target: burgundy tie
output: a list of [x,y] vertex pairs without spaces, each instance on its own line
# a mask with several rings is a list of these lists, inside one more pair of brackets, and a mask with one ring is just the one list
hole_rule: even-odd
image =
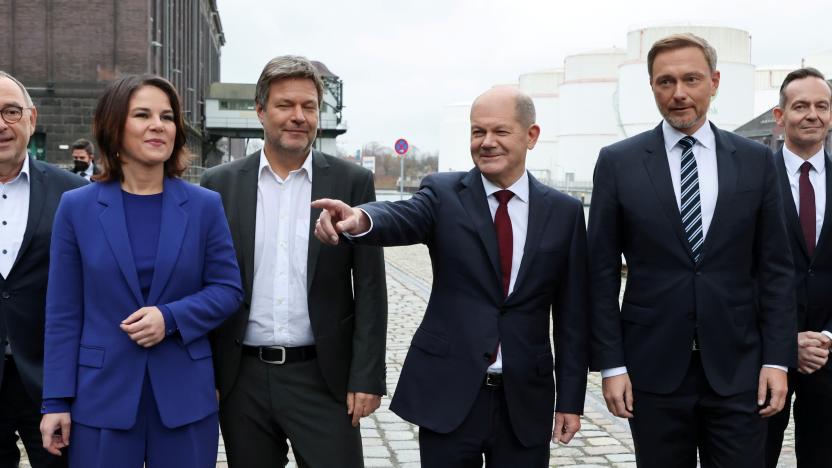
[[803,232],[808,254],[811,258],[815,249],[816,237],[816,216],[815,197],[814,190],[809,178],[809,171],[813,166],[807,161],[800,166],[799,189],[799,220]]
[[500,267],[502,274],[502,282],[504,295],[508,296],[511,277],[512,260],[513,250],[513,238],[511,221],[508,211],[508,202],[514,195],[510,190],[501,190],[494,193],[495,198],[500,202],[495,214],[494,223],[497,237],[500,260]]

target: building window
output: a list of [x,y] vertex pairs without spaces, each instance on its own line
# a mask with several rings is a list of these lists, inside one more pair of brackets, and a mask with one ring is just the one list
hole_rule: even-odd
[[219,100],[219,110],[247,110],[251,111],[255,110],[255,105],[254,101],[242,100]]

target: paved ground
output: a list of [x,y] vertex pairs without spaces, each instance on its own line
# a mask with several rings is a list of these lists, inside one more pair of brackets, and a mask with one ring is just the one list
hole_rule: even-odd
[[[385,248],[388,278],[389,318],[387,348],[388,391],[392,394],[395,390],[401,368],[412,337],[421,320],[430,291],[432,276],[427,250],[424,246]],[[599,374],[591,373],[589,379],[584,416],[582,420],[582,429],[568,446],[551,446],[550,466],[567,467],[635,467],[632,438],[626,422],[609,414],[601,396]],[[417,428],[402,420],[389,410],[390,397],[385,397],[378,411],[361,422],[366,467],[418,468],[419,462]],[[779,467],[795,467],[793,452],[793,433],[790,425]],[[226,468],[224,446],[220,442],[218,468]],[[21,468],[29,468],[28,464],[23,462]],[[296,467],[291,461],[289,467]]]

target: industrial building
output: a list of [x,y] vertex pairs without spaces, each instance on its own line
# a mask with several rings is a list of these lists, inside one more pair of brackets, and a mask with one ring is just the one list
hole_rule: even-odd
[[68,147],[77,137],[91,138],[91,119],[98,97],[109,82],[125,74],[155,73],[169,79],[181,94],[184,115],[189,132],[189,144],[194,154],[201,155],[204,138],[204,104],[210,85],[220,79],[220,50],[225,40],[215,0],[101,0],[93,2],[58,2],[46,0],[9,0],[0,3],[0,69],[12,74],[27,86],[39,113],[36,131],[30,143],[31,154],[54,163],[66,163],[71,159]]
[[[538,178],[589,202],[592,176],[598,153],[602,147],[653,128],[661,121],[649,84],[647,53],[656,40],[677,33],[693,33],[706,39],[717,51],[721,79],[718,93],[710,104],[709,119],[721,128],[729,130],[737,129],[776,104],[780,83],[788,72],[803,65],[814,66],[827,74],[832,73],[832,50],[802,57],[796,53],[794,66],[758,68],[751,62],[752,39],[748,32],[734,28],[687,25],[666,25],[633,29],[628,32],[626,49],[615,48],[585,52],[565,57],[562,66],[519,75],[517,86],[532,97],[536,106],[541,133],[537,146],[527,155],[527,168]],[[469,148],[469,124],[470,102],[457,103],[444,107],[440,135],[439,171],[466,170],[472,167]]]

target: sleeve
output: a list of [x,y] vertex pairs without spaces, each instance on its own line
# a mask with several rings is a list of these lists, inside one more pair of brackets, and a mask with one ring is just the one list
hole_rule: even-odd
[[45,316],[44,359],[44,375],[43,400],[58,398],[74,398],[76,394],[76,381],[78,358],[83,317],[83,277],[81,256],[72,218],[73,199],[66,192],[62,197],[55,215],[50,246],[50,257]]
[[[385,364],[387,321],[387,297],[385,268],[382,248],[375,246],[355,245],[352,265],[355,308],[355,327],[353,335],[353,351],[351,361],[349,379],[347,385],[348,391],[382,395],[386,393],[386,368]],[[361,184],[357,187],[359,191],[356,195],[358,203],[371,202],[376,198],[372,175],[368,173]]]
[[770,150],[766,148],[764,178],[762,189],[762,205],[758,214],[755,241],[755,257],[758,261],[756,271],[759,295],[759,323],[763,345],[762,363],[786,367],[797,367],[797,325],[793,281],[793,261],[789,249],[782,246],[789,246],[786,230],[782,197],[779,189],[774,158]]
[[622,242],[620,230],[620,215],[617,194],[615,169],[613,165],[613,156],[605,147],[600,153],[595,169],[591,205],[589,214],[588,237],[590,289],[592,292],[590,310],[591,336],[591,353],[590,370],[611,369],[624,366],[623,336],[620,320],[619,298],[621,283],[621,268]]
[[202,270],[202,289],[195,293],[172,302],[160,306],[168,309],[171,314],[184,343],[188,344],[201,337],[220,325],[225,319],[236,311],[240,304],[243,296],[240,273],[228,225],[224,213],[219,194],[210,193],[210,201],[204,214],[207,218],[202,224],[206,237],[205,258]]
[[566,274],[553,303],[552,316],[554,330],[556,387],[557,394],[556,411],[577,414],[583,414],[587,378],[589,346],[588,309],[589,301],[588,288],[586,228],[582,206],[578,206],[573,221],[573,227]]

